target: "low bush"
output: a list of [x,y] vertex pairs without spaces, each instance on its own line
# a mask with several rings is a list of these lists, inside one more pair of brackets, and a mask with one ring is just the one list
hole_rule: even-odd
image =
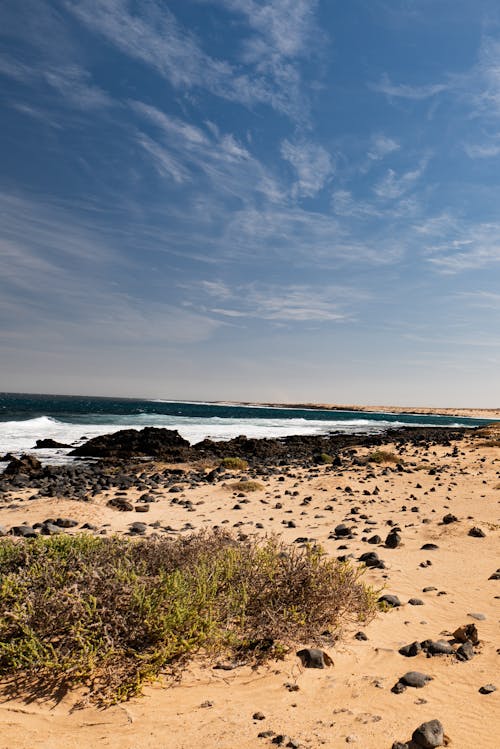
[[102,705],[117,702],[139,693],[143,684],[162,675],[176,677],[193,654],[253,661],[282,655],[291,644],[318,642],[325,629],[335,633],[349,620],[367,621],[376,614],[376,594],[360,582],[361,569],[325,556],[319,548],[289,548],[273,537],[262,541],[240,541],[221,531],[196,534],[182,539],[133,539],[96,537],[82,535],[43,537],[27,540],[0,539],[0,676],[21,688],[52,685],[57,691],[84,684],[91,700]]
[[235,491],[244,492],[250,492],[262,490],[265,488],[261,483],[251,480],[243,480],[230,484],[230,488]]
[[242,458],[234,457],[225,457],[221,462],[221,467],[233,470],[244,470],[248,469],[248,462]]
[[333,462],[333,457],[330,455],[325,453],[315,454],[314,459],[315,463],[320,464],[318,465],[325,464],[329,464]]
[[384,450],[376,450],[368,455],[366,459],[367,462],[378,463],[392,463],[396,464],[404,462],[399,456],[392,452]]

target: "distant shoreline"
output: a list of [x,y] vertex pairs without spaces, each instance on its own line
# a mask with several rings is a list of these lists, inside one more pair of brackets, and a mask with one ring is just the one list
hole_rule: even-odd
[[500,408],[447,408],[413,407],[392,406],[350,405],[315,403],[300,403],[242,402],[240,403],[232,402],[231,405],[255,406],[268,407],[298,409],[342,411],[348,411],[364,413],[382,413],[420,415],[434,415],[451,416],[467,418],[487,418],[500,419]]

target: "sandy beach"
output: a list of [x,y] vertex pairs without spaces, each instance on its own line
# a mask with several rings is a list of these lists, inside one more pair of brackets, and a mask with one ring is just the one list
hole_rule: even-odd
[[492,419],[493,420],[500,419],[500,408],[476,408],[472,407],[462,408],[444,407],[446,408],[432,407],[373,405],[363,405],[320,403],[289,404],[283,403],[278,404],[262,404],[282,407],[299,408],[306,408],[339,411],[356,411],[364,413],[375,412],[398,414],[411,414],[452,416],[464,418]]
[[[283,661],[273,661],[256,669],[245,666],[222,670],[202,658],[192,663],[178,684],[157,683],[144,689],[143,697],[103,710],[90,706],[74,710],[80,695],[71,693],[61,698],[27,699],[1,697],[1,749],[104,747],[127,749],[256,748],[277,745],[280,734],[293,742],[288,746],[340,748],[350,743],[363,749],[379,749],[410,740],[413,729],[426,720],[440,719],[454,749],[496,749],[500,732],[499,691],[483,694],[480,688],[499,684],[499,579],[491,579],[499,565],[500,448],[492,443],[500,437],[497,429],[471,432],[450,444],[387,444],[383,448],[405,461],[400,468],[394,462],[364,463],[369,447],[349,448],[341,452],[341,465],[281,466],[275,473],[259,478],[264,488],[241,496],[229,486],[235,474],[222,473],[213,484],[194,485],[185,479],[190,466],[143,464],[143,474],[166,468],[179,468],[175,493],[170,486],[156,489],[147,513],[121,512],[107,503],[114,498],[136,505],[141,492],[133,487],[122,492],[114,487],[83,502],[56,496],[31,499],[37,493],[27,488],[7,492],[0,506],[0,526],[6,529],[25,522],[30,525],[55,517],[70,517],[79,524],[66,533],[81,532],[81,524],[90,523],[98,533],[126,534],[135,520],[147,523],[145,534],[162,533],[174,536],[219,525],[247,535],[279,534],[288,543],[319,543],[330,556],[346,556],[356,562],[363,553],[375,551],[384,565],[366,569],[365,580],[383,593],[396,595],[402,605],[380,613],[369,625],[346,628],[338,642],[323,645],[335,664],[323,670],[304,668],[292,649]],[[467,624],[476,624],[479,640],[471,659],[461,662],[455,655],[403,656],[398,649],[415,641],[438,640],[453,641],[452,632]],[[408,687],[400,694],[390,691],[403,675],[414,670],[432,678],[423,688]],[[394,549],[384,543],[391,528],[399,528],[400,541]],[[331,533],[342,522],[351,531],[344,539]],[[310,646],[308,642],[297,642],[297,649]]]

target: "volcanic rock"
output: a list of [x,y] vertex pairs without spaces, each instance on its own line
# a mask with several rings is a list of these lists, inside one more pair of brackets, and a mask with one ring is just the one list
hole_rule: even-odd
[[444,745],[444,730],[442,725],[439,720],[435,719],[421,724],[412,734],[412,739],[415,744],[423,749],[433,749]]
[[184,459],[190,448],[190,443],[179,435],[179,431],[153,427],[146,427],[141,430],[129,429],[99,436],[89,440],[84,444],[71,451],[70,456],[88,456],[104,458],[151,457],[157,457],[173,459]]
[[42,465],[38,459],[33,456],[24,453],[20,458],[14,458],[9,462],[4,471],[4,476],[11,476],[19,474],[26,474],[30,475],[35,473],[39,473],[42,469]]
[[322,669],[326,666],[334,666],[333,661],[329,655],[321,649],[311,648],[299,650],[296,654],[301,660],[302,664],[305,668],[315,668]]

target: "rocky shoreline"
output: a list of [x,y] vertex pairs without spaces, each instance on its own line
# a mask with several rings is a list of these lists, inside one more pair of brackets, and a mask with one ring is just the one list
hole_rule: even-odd
[[[0,527],[14,537],[81,533],[149,538],[185,536],[204,529],[225,528],[241,539],[277,534],[286,544],[317,546],[334,559],[364,565],[366,581],[378,591],[382,610],[375,620],[318,643],[297,643],[299,654],[309,651],[309,666],[295,651],[256,672],[235,662],[195,664],[175,689],[146,689],[146,699],[129,702],[126,709],[134,719],[123,724],[123,708],[107,709],[106,719],[124,747],[160,745],[167,729],[172,749],[202,745],[212,749],[296,746],[306,749],[339,748],[349,742],[367,749],[445,746],[449,736],[455,749],[496,749],[499,725],[494,711],[498,701],[498,550],[500,483],[500,431],[493,427],[476,429],[404,428],[377,435],[333,435],[263,440],[236,439],[219,443],[208,440],[191,447],[176,433],[161,430],[125,431],[87,442],[69,465],[43,466],[33,454],[8,461],[0,478]],[[101,715],[87,708],[79,714],[72,709],[76,698],[70,695],[56,708],[38,702],[36,715],[25,716],[21,699],[0,706],[9,721],[5,741],[27,749],[42,731],[54,749],[67,747],[69,734],[75,730],[85,746],[97,743]],[[328,654],[322,668],[311,667],[318,646]]]

